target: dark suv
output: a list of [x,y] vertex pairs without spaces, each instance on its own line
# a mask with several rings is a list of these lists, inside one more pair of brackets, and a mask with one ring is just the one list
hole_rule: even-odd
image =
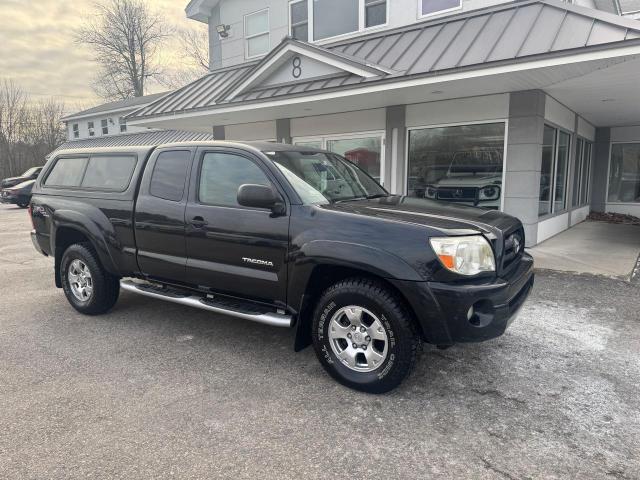
[[30,180],[35,180],[43,169],[43,167],[32,167],[26,171],[22,174],[16,177],[11,177],[3,179],[0,183],[0,188],[4,189],[9,188]]
[[457,342],[478,342],[501,335],[525,300],[533,284],[532,258],[524,252],[523,226],[517,219],[499,212],[389,194],[365,172],[336,154],[311,148],[265,143],[198,142],[141,147],[57,151],[35,185],[30,210],[34,227],[33,242],[38,251],[55,258],[55,281],[75,309],[86,314],[102,314],[115,305],[120,289],[151,297],[275,326],[296,328],[296,351],[312,344],[322,365],[337,380],[350,387],[371,392],[386,392],[399,384],[415,364],[422,340],[445,348]]

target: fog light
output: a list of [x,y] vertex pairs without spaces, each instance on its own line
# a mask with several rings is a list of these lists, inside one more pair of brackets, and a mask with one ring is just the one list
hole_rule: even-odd
[[495,313],[494,305],[489,299],[484,299],[475,302],[470,308],[467,314],[468,322],[475,327],[486,327],[493,321]]

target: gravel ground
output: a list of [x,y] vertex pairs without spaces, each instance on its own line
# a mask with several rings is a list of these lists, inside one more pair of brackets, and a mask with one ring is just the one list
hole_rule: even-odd
[[376,396],[353,392],[333,382],[320,367],[311,349],[293,353],[293,333],[124,293],[113,312],[97,318],[77,314],[54,285],[52,260],[37,255],[29,241],[27,212],[13,207],[0,206],[0,478],[258,478],[503,478],[640,479],[640,289],[628,283],[594,276],[539,273],[533,295],[505,336],[482,344],[457,346],[442,352],[428,345],[413,375],[392,394]]

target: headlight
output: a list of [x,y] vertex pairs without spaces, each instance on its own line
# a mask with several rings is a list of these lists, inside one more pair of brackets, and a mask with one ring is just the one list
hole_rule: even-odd
[[425,194],[425,198],[434,199],[436,198],[437,194],[437,189],[433,186],[430,185],[426,187]]
[[482,272],[488,272],[495,271],[495,260],[492,248],[487,240],[482,235],[476,235],[472,236],[448,237],[434,237],[429,240],[434,251],[443,265],[449,270],[462,275],[475,275]]
[[495,200],[499,199],[501,190],[499,186],[491,185],[483,187],[479,191],[479,197],[478,195],[479,200]]

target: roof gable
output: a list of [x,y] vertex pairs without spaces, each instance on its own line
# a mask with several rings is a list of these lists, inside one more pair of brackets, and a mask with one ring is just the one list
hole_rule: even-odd
[[371,63],[365,62],[361,59],[334,52],[321,47],[289,38],[285,38],[282,43],[261,61],[248,75],[232,85],[224,91],[218,101],[224,100],[231,101],[236,97],[252,90],[309,80],[347,75],[355,75],[362,78],[372,78],[386,76],[391,71]]

